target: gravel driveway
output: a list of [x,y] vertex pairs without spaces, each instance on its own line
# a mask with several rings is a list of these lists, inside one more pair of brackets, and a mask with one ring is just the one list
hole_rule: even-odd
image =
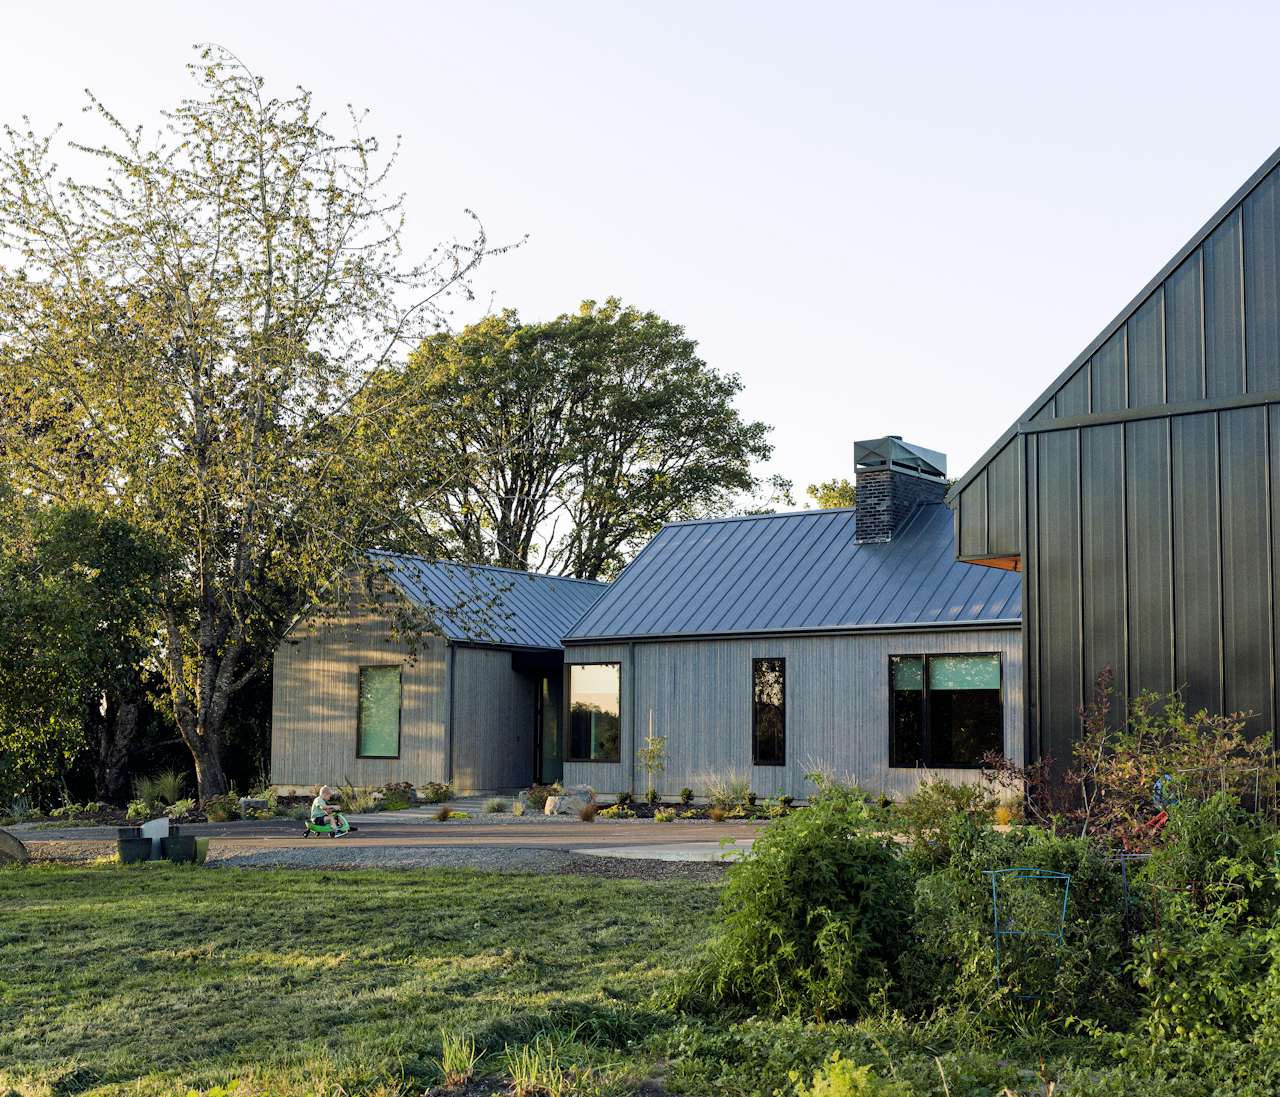
[[[686,879],[715,881],[721,879],[727,865],[721,862],[660,860],[587,855],[563,849],[511,846],[355,846],[334,842],[237,851],[238,843],[214,841],[209,851],[207,866],[222,869],[287,868],[295,869],[372,868],[405,869],[458,868],[517,874],[572,874],[618,879]],[[32,861],[88,862],[114,856],[114,844],[101,841],[57,841],[32,843]]]

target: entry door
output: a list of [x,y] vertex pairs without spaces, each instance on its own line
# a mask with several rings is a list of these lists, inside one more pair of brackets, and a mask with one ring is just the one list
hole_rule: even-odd
[[541,674],[536,678],[536,726],[535,731],[536,753],[536,767],[539,783],[548,784],[560,781],[563,775],[562,737],[560,733],[560,676]]

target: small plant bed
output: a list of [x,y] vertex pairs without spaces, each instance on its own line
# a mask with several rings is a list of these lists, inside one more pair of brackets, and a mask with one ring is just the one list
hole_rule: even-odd
[[677,801],[659,801],[653,804],[643,801],[603,801],[597,818],[603,820],[635,819],[664,822],[707,821],[767,821],[793,810],[802,810],[799,806],[793,805],[781,811],[767,804],[723,805],[684,803]]

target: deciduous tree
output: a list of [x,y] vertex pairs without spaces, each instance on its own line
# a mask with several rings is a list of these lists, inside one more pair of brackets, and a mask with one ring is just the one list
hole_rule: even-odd
[[489,248],[477,221],[473,239],[442,246],[417,266],[401,261],[401,202],[385,190],[394,155],[384,156],[353,113],[347,137],[336,137],[304,89],[279,99],[265,95],[263,81],[222,50],[206,49],[192,69],[199,90],[169,113],[159,135],[128,126],[92,96],[89,104],[108,131],[104,144],[70,143],[94,165],[87,178],[71,178],[59,170],[57,138],[9,128],[0,158],[0,251],[13,259],[0,273],[0,390],[8,394],[0,421],[0,460],[16,487],[37,499],[109,511],[162,542],[176,559],[163,594],[158,654],[177,725],[194,758],[202,797],[225,792],[223,727],[229,704],[297,611],[397,525],[401,502],[435,491],[437,472],[393,460],[398,407],[359,398],[368,381],[443,322],[442,303],[450,292],[468,293],[467,278]]
[[414,427],[415,444],[437,455],[429,463],[461,472],[446,485],[438,521],[460,556],[472,562],[545,570],[587,578],[611,577],[663,523],[726,512],[736,497],[758,486],[751,467],[771,454],[766,424],[744,420],[733,404],[743,385],[737,376],[714,370],[698,356],[696,344],[679,325],[611,298],[543,323],[525,324],[512,310],[486,319],[455,335],[441,334],[425,340],[398,381],[417,400]]

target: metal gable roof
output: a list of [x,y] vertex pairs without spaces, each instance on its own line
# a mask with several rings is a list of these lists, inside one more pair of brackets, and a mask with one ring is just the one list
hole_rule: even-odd
[[942,503],[921,506],[890,543],[856,543],[854,509],[832,509],[666,525],[565,636],[565,642],[757,633],[1019,623],[1021,614],[1020,577],[1017,573],[957,562],[951,510]]
[[507,647],[558,649],[567,630],[594,604],[609,584],[494,567],[438,561],[378,551],[369,555],[410,602],[431,612],[443,635],[451,641]]

